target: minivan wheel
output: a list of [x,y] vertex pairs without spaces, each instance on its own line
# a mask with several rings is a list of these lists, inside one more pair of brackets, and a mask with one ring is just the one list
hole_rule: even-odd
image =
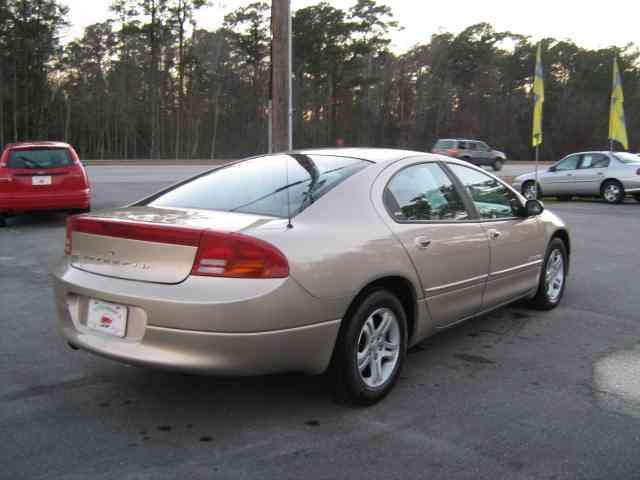
[[370,405],[379,401],[391,391],[398,379],[406,356],[407,342],[407,321],[403,306],[395,295],[383,289],[370,292],[358,305],[353,312],[345,319],[335,349],[331,367],[334,391],[337,400],[358,405]]
[[556,307],[560,302],[564,293],[568,268],[568,256],[565,244],[560,238],[554,238],[548,246],[540,276],[538,289],[536,294],[531,303],[533,307],[543,310],[550,310]]
[[495,159],[493,164],[492,167],[494,171],[500,171],[503,167],[503,160],[499,159]]
[[618,181],[614,180],[607,180],[602,186],[601,191],[602,197],[607,203],[614,204],[622,203],[624,199],[624,188]]

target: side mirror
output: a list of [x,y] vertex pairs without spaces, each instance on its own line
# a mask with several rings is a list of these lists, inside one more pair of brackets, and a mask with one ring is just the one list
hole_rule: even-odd
[[550,172],[555,172],[557,170],[556,166],[552,166],[547,170]]
[[532,217],[540,215],[544,211],[544,207],[543,203],[538,200],[531,199],[526,201],[524,211],[526,217]]

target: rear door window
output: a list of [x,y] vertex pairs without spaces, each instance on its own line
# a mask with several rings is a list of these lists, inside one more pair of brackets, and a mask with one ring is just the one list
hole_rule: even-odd
[[71,166],[73,162],[67,148],[38,148],[36,149],[15,149],[10,151],[7,167],[17,169],[40,169],[57,168]]
[[385,189],[383,201],[389,213],[398,222],[468,220],[469,214],[452,182],[439,165],[432,163],[425,163],[407,167],[396,174],[391,180]]
[[600,154],[583,154],[582,159],[580,163],[580,169],[605,168],[609,166],[609,159],[606,155]]
[[183,208],[213,210],[256,214],[287,218],[289,211],[294,217],[345,180],[370,165],[368,161],[352,158],[317,155],[288,154],[258,157],[218,169],[178,186],[155,197],[147,205],[155,207]]

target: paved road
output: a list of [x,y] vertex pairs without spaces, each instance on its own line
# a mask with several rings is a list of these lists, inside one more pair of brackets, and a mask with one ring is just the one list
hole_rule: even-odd
[[[293,375],[245,379],[215,379],[134,368],[68,349],[56,332],[47,268],[62,253],[64,216],[22,217],[0,233],[0,479],[246,479],[250,478],[395,479],[634,479],[640,476],[640,404],[637,379],[640,366],[640,301],[638,275],[639,203],[611,206],[593,200],[546,205],[561,214],[573,228],[574,250],[571,277],[563,306],[551,312],[535,312],[520,306],[506,308],[429,339],[412,350],[399,386],[383,403],[365,410],[334,405],[319,379]],[[115,206],[133,200],[162,186],[167,180],[164,169],[141,181],[119,169],[111,174],[94,170],[95,207]],[[185,169],[169,174],[174,181]]]

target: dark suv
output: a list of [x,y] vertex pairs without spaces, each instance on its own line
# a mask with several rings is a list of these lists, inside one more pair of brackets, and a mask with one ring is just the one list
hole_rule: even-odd
[[432,153],[440,154],[449,156],[464,160],[479,166],[491,166],[495,172],[501,170],[507,156],[502,152],[493,149],[484,142],[475,140],[459,139],[439,139],[432,149]]

